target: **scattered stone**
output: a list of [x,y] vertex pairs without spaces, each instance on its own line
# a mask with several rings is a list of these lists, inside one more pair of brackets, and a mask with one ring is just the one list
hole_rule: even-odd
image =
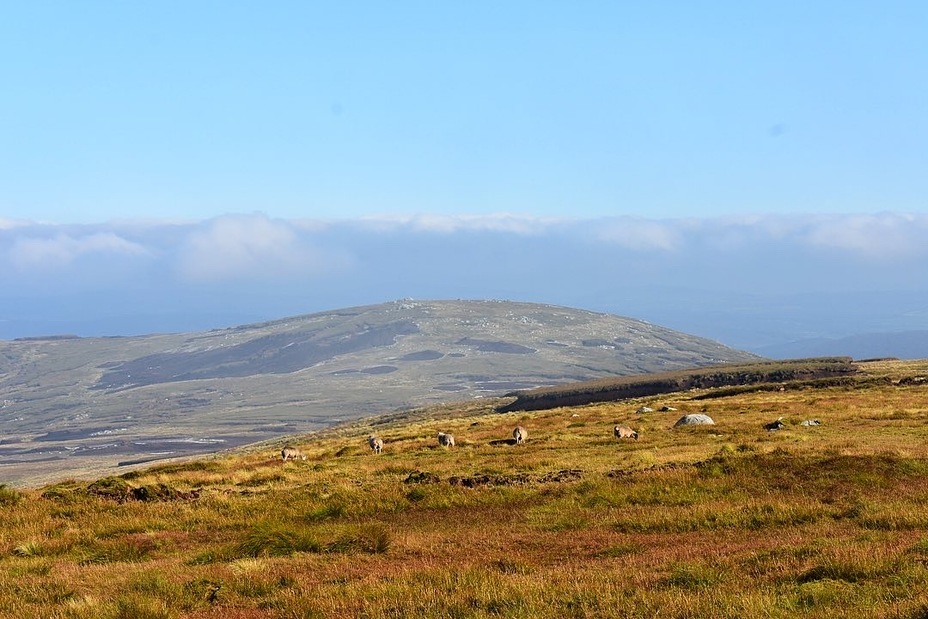
[[638,408],[636,412],[639,413],[649,413],[654,412],[654,409],[650,407],[646,406],[641,406],[643,407]]
[[658,409],[662,412],[672,412],[678,410],[674,407],[665,405]]
[[687,414],[680,418],[673,426],[677,427],[693,425],[714,425],[715,423],[712,418],[705,414]]
[[819,426],[821,425],[821,421],[817,419],[809,419],[802,421],[800,425],[803,426],[809,427],[810,426]]

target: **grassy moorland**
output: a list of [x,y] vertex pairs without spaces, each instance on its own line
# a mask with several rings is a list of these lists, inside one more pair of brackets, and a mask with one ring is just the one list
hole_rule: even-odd
[[[71,481],[32,490],[0,489],[0,616],[56,618],[457,617],[858,617],[918,619],[928,616],[928,361],[863,363],[854,383],[812,387],[735,391],[707,400],[705,390],[531,412],[495,413],[499,401],[481,400],[360,423],[295,440],[308,459],[281,463],[278,443],[212,458],[161,466],[91,483]],[[716,420],[715,426],[672,429],[679,415],[704,411]],[[640,432],[640,440],[618,443],[610,433],[615,422],[626,422]],[[530,430],[529,443],[517,447],[506,441],[517,422]],[[373,430],[386,440],[384,454],[373,456],[363,439]],[[439,430],[456,434],[456,448],[438,448],[434,437]],[[786,427],[770,433],[762,425],[782,416]],[[636,413],[642,404],[676,411]],[[820,419],[821,426],[800,426],[805,419]]]

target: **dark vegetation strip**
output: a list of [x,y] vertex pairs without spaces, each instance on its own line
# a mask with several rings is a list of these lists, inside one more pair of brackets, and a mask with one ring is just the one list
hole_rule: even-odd
[[688,390],[769,384],[776,385],[791,381],[803,381],[808,382],[849,378],[860,370],[850,357],[827,357],[820,358],[724,365],[641,376],[621,377],[509,393],[508,397],[515,397],[515,401],[497,408],[498,412],[539,410],[651,396]]

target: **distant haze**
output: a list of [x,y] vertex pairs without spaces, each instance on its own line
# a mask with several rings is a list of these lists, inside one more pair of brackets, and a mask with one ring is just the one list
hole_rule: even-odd
[[[398,299],[503,299],[556,304],[637,318],[748,350],[764,350],[802,340],[925,329],[928,324],[928,270],[920,267],[928,257],[928,215],[885,213],[869,215],[779,215],[719,218],[653,219],[618,217],[593,219],[537,218],[514,216],[431,216],[334,220],[285,220],[254,213],[187,222],[117,222],[95,225],[44,225],[32,222],[0,220],[0,339],[56,334],[123,335],[201,330]],[[904,356],[928,356],[928,352],[909,345]]]

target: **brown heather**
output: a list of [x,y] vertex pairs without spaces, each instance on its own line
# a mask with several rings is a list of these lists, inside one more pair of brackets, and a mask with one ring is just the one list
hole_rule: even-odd
[[[928,362],[864,362],[852,382],[769,385],[722,394],[707,389],[531,412],[498,413],[490,400],[416,411],[290,439],[309,459],[281,463],[279,442],[209,459],[163,465],[92,483],[68,481],[38,489],[0,489],[0,617],[102,619],[381,617],[738,617],[860,617],[914,619],[928,617],[928,385]],[[715,419],[716,426],[672,430],[679,415],[703,411]],[[640,432],[640,440],[617,442],[611,435],[615,423],[626,423]],[[530,441],[517,447],[506,441],[517,423],[529,428]],[[365,438],[374,431],[386,441],[383,455],[372,455]],[[455,434],[457,447],[439,449],[435,437],[439,429]],[[782,415],[786,427],[770,433],[762,426]],[[800,426],[802,419],[821,419],[822,426]],[[645,404],[656,412],[636,413]]]

